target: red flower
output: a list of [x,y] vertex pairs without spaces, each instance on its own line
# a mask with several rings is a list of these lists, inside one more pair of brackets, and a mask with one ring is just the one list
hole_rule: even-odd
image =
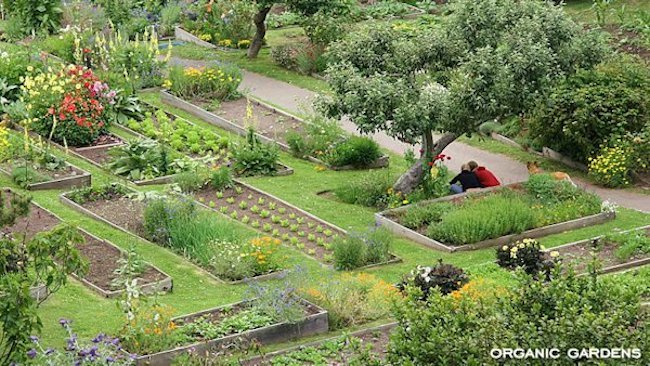
[[433,162],[428,162],[428,164],[429,166],[433,166]]
[[83,51],[85,53],[91,53],[92,51],[88,48],[84,48]]

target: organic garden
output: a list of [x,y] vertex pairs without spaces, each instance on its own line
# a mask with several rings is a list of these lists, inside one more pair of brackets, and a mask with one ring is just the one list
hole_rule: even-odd
[[650,1],[637,0],[0,0],[0,365],[150,365],[154,366],[315,365],[650,365]]

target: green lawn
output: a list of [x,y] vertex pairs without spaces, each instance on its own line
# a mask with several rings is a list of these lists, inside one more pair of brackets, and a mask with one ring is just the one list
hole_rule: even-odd
[[[650,1],[644,0],[616,0],[609,6],[605,20],[608,23],[614,23],[619,24],[623,21],[627,21],[633,18],[636,12],[641,11],[650,11]],[[596,23],[596,14],[592,7],[594,1],[590,0],[566,0],[564,10],[577,21],[587,23]]]
[[[61,191],[32,192],[35,201],[59,215],[65,220],[80,226],[101,237],[109,239],[122,248],[127,248],[132,242],[144,258],[172,276],[174,280],[174,290],[172,294],[161,296],[159,301],[172,305],[178,315],[240,300],[246,290],[246,285],[231,286],[217,283],[209,279],[204,271],[177,255],[156,245],[143,241],[89,218],[63,205],[58,198]],[[295,169],[295,175],[283,177],[249,178],[247,182],[296,205],[324,219],[349,230],[363,230],[373,225],[373,209],[340,203],[315,194],[320,191],[333,188],[345,181],[364,173],[352,172],[317,171],[314,164],[282,154],[282,161]],[[62,345],[64,335],[57,322],[62,317],[74,319],[75,330],[82,337],[92,336],[99,332],[116,333],[119,329],[122,318],[113,300],[104,299],[72,279],[70,284],[49,299],[39,310],[44,322],[43,338],[49,344]],[[506,284],[512,281],[512,275],[495,266],[493,249],[451,254],[439,252],[402,239],[396,239],[394,252],[405,260],[402,264],[381,267],[368,271],[390,282],[397,282],[403,274],[418,264],[432,264],[440,258],[465,268],[475,277],[486,277]],[[542,239],[543,245],[552,246],[609,232],[615,228],[628,229],[650,223],[650,215],[630,210],[621,210],[617,218],[609,223],[552,236]],[[287,249],[290,265],[298,264],[308,268],[311,280],[316,281],[331,278],[332,271],[324,268],[317,262],[291,249]],[[76,158],[70,157],[72,163],[92,172],[94,185],[118,180],[104,171]],[[393,156],[393,165],[390,169],[400,171],[406,167],[399,157]],[[9,178],[2,175],[0,181],[2,185],[14,187]],[[155,94],[147,94],[144,99],[157,104]],[[230,220],[215,213],[215,219]],[[146,189],[162,189],[162,187],[149,187]],[[644,276],[650,276],[646,271]]]

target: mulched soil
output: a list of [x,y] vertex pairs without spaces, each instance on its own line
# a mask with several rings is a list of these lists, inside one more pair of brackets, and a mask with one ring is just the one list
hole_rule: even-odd
[[615,255],[615,251],[617,250],[617,246],[613,243],[604,241],[601,248],[596,251],[594,247],[595,243],[590,242],[579,245],[574,245],[557,249],[551,249],[560,252],[560,257],[565,264],[572,264],[576,272],[579,273],[586,272],[589,264],[592,260],[592,255],[595,255],[601,263],[604,269],[609,267],[650,257],[650,254],[641,254],[635,255],[626,260],[620,261]]
[[[300,133],[304,133],[303,122],[286,116],[269,109],[252,101],[251,101],[255,123],[256,132],[273,140],[286,144],[286,134],[291,131]],[[242,98],[235,100],[222,102],[218,110],[211,108],[210,104],[192,100],[192,103],[196,104],[242,127],[247,127],[244,120],[246,116],[247,102],[246,98]]]
[[[236,184],[242,191],[239,195],[234,188],[223,190],[223,198],[219,199],[216,195],[217,191],[211,187],[207,187],[193,194],[196,199],[218,211],[224,206],[228,209],[226,214],[230,216],[233,211],[237,213],[237,217],[240,221],[245,215],[250,218],[248,225],[252,226],[252,222],[259,222],[258,230],[263,231],[264,224],[269,224],[272,229],[276,229],[280,232],[279,239],[284,234],[297,238],[300,243],[304,244],[303,251],[322,262],[326,262],[326,256],[332,252],[317,244],[318,238],[322,238],[324,243],[331,243],[335,235],[344,235],[334,228],[305,216],[299,211],[287,206],[265,194],[261,194],[242,185]],[[288,220],[291,225],[298,225],[298,230],[291,232],[290,227],[283,227],[279,222],[274,224],[272,216],[280,216],[282,220]],[[318,233],[316,229],[319,225],[324,231],[328,229],[332,231],[332,235],[328,237],[323,232]],[[271,212],[268,217],[264,218],[259,215],[263,209]],[[257,213],[252,213],[251,208],[257,205],[261,210]],[[243,209],[239,206],[242,201],[247,202],[247,208]],[[308,240],[308,234],[313,234],[316,239],[312,241]],[[275,211],[270,209],[269,203],[276,203]],[[233,203],[226,202],[231,196],[235,199]],[[287,212],[280,214],[278,210],[283,207]],[[297,223],[298,218],[305,219],[302,224]],[[296,234],[301,231],[305,234],[302,238]],[[295,219],[290,219],[290,214],[295,214]],[[263,199],[263,204],[258,203],[259,199]],[[308,228],[311,222],[313,228]],[[270,230],[265,234],[270,235]],[[287,239],[286,244],[290,243]]]
[[145,206],[144,202],[133,200],[123,195],[116,195],[110,198],[84,202],[81,206],[110,222],[127,230],[139,236],[144,237],[143,217]]
[[[359,331],[351,334],[350,336],[361,340],[364,348],[368,345],[370,345],[370,351],[373,355],[382,360],[386,358],[389,340],[393,327],[388,327],[378,330]],[[345,361],[341,362],[341,360],[348,360],[355,356],[350,350],[341,350],[341,352],[336,358],[328,360],[327,366],[335,366],[348,365]],[[264,366],[272,364],[273,357],[265,360],[255,359],[241,362],[243,366]],[[288,354],[290,354],[296,350],[279,354],[278,356],[282,356]],[[305,363],[305,365],[312,365],[312,363]]]
[[124,140],[114,135],[102,135],[90,146],[94,148],[84,147],[86,148],[78,148],[74,150],[76,154],[78,154],[91,161],[97,163],[95,164],[103,165],[109,161],[110,159],[108,152],[112,147],[111,144],[121,143],[124,144]]
[[[106,291],[115,290],[111,286],[111,282],[116,276],[113,274],[118,265],[117,263],[121,256],[120,250],[113,246],[103,241],[88,235],[84,234],[85,243],[78,247],[80,253],[89,263],[89,270],[85,277],[87,281]],[[26,235],[28,239],[38,233],[50,230],[62,222],[55,217],[55,216],[37,206],[32,204],[28,216],[18,219],[14,225],[2,229],[2,233],[18,236]],[[162,280],[166,277],[160,272],[151,266],[146,266],[145,270],[138,278],[140,284],[148,284],[157,282]]]

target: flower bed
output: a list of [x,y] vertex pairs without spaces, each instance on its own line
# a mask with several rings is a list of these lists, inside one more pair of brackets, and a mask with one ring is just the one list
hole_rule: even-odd
[[[81,212],[137,237],[160,244],[182,255],[200,267],[205,269],[211,278],[221,283],[236,284],[248,281],[260,281],[278,278],[284,274],[279,261],[275,261],[277,243],[261,238],[252,239],[244,243],[231,243],[225,238],[213,237],[220,234],[220,230],[232,223],[224,222],[217,228],[214,218],[206,212],[197,210],[190,206],[192,201],[166,200],[161,196],[153,197],[134,197],[138,192],[117,183],[106,186],[69,192],[60,195],[62,201]],[[191,210],[187,217],[187,222],[183,221],[175,222],[176,226],[192,231],[192,225],[201,225],[199,231],[190,233],[177,229],[178,237],[168,235],[169,218],[160,219],[158,213],[170,211],[176,212],[178,217],[187,210]],[[199,234],[213,231],[215,234],[198,243],[194,242],[188,250],[187,234],[203,238]],[[250,270],[239,277],[229,274],[240,265],[251,265]],[[225,264],[234,266],[231,271],[221,270]],[[252,262],[240,263],[250,258]],[[156,216],[156,222],[151,217]],[[195,246],[201,244],[201,249]],[[233,260],[228,262],[228,257]]]
[[371,361],[384,360],[390,333],[397,323],[383,325],[361,330],[346,335],[309,343],[255,357],[242,362],[242,366],[258,366],[271,365],[276,366],[304,364],[317,364],[330,365],[347,364],[351,362],[361,362],[360,364]]
[[[86,242],[78,247],[82,257],[89,261],[89,269],[85,277],[79,279],[83,284],[105,297],[116,297],[125,291],[116,286],[119,279],[118,271],[120,267],[121,259],[125,257],[126,253],[113,244],[97,237],[79,228]],[[21,234],[31,237],[38,233],[52,229],[63,221],[57,216],[32,202],[28,216],[17,220],[14,225],[1,229],[4,234],[12,233]],[[135,276],[138,280],[138,286],[143,293],[151,293],[172,291],[172,279],[166,274],[150,264],[144,263],[140,272]],[[11,192],[9,189],[4,192]]]
[[[266,318],[264,312],[260,312],[255,305],[255,299],[219,307],[187,315],[172,319],[170,324],[174,324],[174,332],[182,334],[181,339],[174,348],[137,356],[136,361],[138,365],[163,366],[170,365],[175,358],[183,354],[190,353],[202,355],[208,354],[212,350],[226,348],[230,345],[245,341],[267,344],[283,342],[291,339],[324,333],[328,331],[328,315],[326,311],[319,307],[304,300],[299,300],[304,312],[303,317],[295,322],[281,321],[274,321],[272,317]],[[236,325],[235,319],[248,319],[244,330],[236,329],[242,325]]]
[[450,196],[385,211],[375,214],[377,224],[384,226],[398,234],[430,247],[450,252],[483,248],[503,245],[525,238],[536,238],[601,223],[614,218],[615,212],[601,212],[601,201],[597,196],[583,191],[563,181],[554,181],[549,175],[534,175],[525,183],[514,184],[503,187],[496,187],[478,192]]
[[[308,131],[305,125],[308,123],[288,113],[279,110],[251,97],[221,102],[216,108],[212,103],[195,98],[187,100],[177,97],[170,92],[163,90],[160,95],[163,102],[192,114],[205,121],[228,131],[244,136],[248,133],[247,126],[253,121],[256,128],[256,134],[264,142],[277,144],[282,150],[292,151],[289,141],[292,135],[306,136]],[[337,165],[323,161],[323,156],[316,157],[307,155],[305,158],[334,170],[346,170],[364,168],[369,169],[387,167],[390,159],[386,156],[380,154],[376,159],[361,166],[355,166],[351,164]],[[343,142],[347,142],[350,138],[342,138]]]
[[[119,124],[115,126],[142,139],[149,138],[164,141],[177,151],[193,158],[199,158],[209,156],[209,162],[211,166],[227,165],[229,161],[228,150],[230,146],[230,139],[226,136],[221,136],[213,131],[199,126],[187,120],[163,110],[157,110],[151,106],[143,121],[130,120],[124,125]],[[283,164],[278,163],[276,175],[282,176],[293,174],[293,169]]]
[[592,261],[594,255],[601,263],[602,267],[598,271],[602,273],[610,273],[650,264],[650,225],[638,228],[614,234],[610,234],[566,244],[546,250],[546,254],[557,258],[566,264],[572,264],[577,272],[583,273],[587,272],[588,263]]

